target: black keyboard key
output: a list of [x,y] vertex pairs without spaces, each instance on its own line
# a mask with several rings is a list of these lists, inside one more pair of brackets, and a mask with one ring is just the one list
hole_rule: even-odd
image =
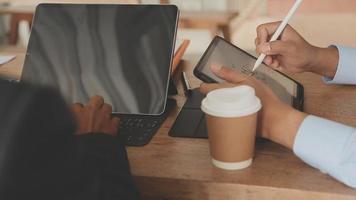
[[121,119],[121,124],[119,128],[119,138],[123,138],[126,142],[126,146],[142,146],[146,144],[151,140],[162,124],[168,116],[170,111],[176,106],[176,101],[169,99],[167,103],[165,112],[159,116],[135,115],[118,115]]

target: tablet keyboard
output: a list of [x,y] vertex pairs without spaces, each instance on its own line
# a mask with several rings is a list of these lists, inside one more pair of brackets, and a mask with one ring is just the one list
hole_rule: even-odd
[[176,101],[172,99],[168,99],[165,111],[162,115],[157,116],[139,115],[117,115],[121,118],[121,123],[118,134],[121,139],[125,140],[125,144],[128,146],[143,146],[149,143],[155,134],[157,132],[168,116],[170,112],[176,105]]
[[201,110],[200,106],[202,101],[206,96],[200,93],[199,89],[193,89],[190,94],[188,98],[169,133],[169,135],[173,137],[194,138],[208,138],[206,126],[205,115]]
[[[141,115],[120,114],[114,116],[118,116],[121,119],[118,134],[120,139],[124,140],[126,146],[143,146],[149,143],[155,134],[164,122],[168,116],[170,112],[176,105],[176,101],[173,99],[168,99],[166,105],[165,112],[161,115],[157,116]],[[18,83],[20,80],[9,79],[5,80],[14,83]],[[173,94],[177,93],[173,90]],[[176,87],[172,87],[173,89]]]

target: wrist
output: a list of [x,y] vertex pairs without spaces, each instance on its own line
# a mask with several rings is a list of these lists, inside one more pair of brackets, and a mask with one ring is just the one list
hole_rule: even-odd
[[339,54],[338,49],[334,47],[322,48],[314,47],[316,52],[315,58],[310,71],[317,74],[327,77],[332,79],[335,76],[337,69],[339,58]]
[[268,138],[266,139],[269,139],[274,142],[282,145],[290,149],[293,149],[295,139],[300,126],[306,117],[308,115],[304,113],[294,109],[293,108],[289,106],[284,104],[279,110],[279,112],[274,121],[273,124],[268,132]]

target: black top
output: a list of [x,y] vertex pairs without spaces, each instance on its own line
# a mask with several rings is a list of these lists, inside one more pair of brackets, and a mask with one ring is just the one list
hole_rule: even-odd
[[74,136],[75,126],[67,106],[58,94],[50,90],[22,84],[13,84],[0,81],[0,91],[1,95],[0,102],[0,199],[105,199],[139,199],[139,194],[131,176],[127,156],[124,145],[115,137],[104,134],[91,134],[80,136]]

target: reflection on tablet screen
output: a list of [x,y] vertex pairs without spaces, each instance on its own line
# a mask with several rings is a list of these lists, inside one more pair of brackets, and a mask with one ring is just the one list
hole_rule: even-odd
[[[235,70],[248,75],[251,75],[251,70],[256,60],[255,58],[240,50],[228,43],[223,40],[218,40],[210,49],[205,55],[199,66],[200,71],[212,78],[218,82],[222,82],[224,81],[212,73],[210,69],[212,64],[216,64],[232,68]],[[273,90],[280,98],[282,100],[290,105],[293,105],[293,100],[297,95],[297,84],[292,80],[276,71],[269,68],[264,64],[252,75],[256,78],[262,81],[271,87]]]
[[171,64],[174,46],[178,11],[175,6],[148,5],[70,4],[42,4],[37,8],[22,75],[21,81],[42,85],[56,89],[64,96],[68,103],[82,102],[86,104],[93,95],[101,95],[108,104],[112,105],[114,113],[129,114],[139,114],[160,115],[164,110],[166,102]]

